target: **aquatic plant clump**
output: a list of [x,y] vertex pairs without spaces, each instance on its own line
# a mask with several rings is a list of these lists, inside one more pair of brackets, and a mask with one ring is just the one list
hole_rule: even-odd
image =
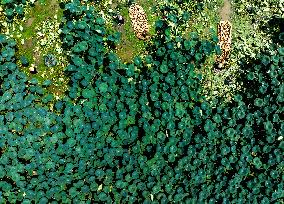
[[57,62],[57,61],[54,55],[52,54],[47,54],[44,58],[44,62],[47,67],[51,67],[56,66]]

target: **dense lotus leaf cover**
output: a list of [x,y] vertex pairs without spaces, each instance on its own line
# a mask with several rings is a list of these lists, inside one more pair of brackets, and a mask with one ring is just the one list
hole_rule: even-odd
[[18,18],[24,18],[25,8],[27,4],[31,4],[33,3],[27,0],[1,0],[1,7],[2,5],[4,9],[4,13],[6,17],[6,20],[9,22],[13,21],[15,17]]
[[[167,20],[161,19],[156,24],[158,35],[153,39],[154,43],[148,47],[148,55],[144,57],[136,57],[131,64],[122,64],[117,55],[108,49],[117,42],[119,35],[107,33],[104,24],[104,18],[83,6],[76,0],[65,5],[67,23],[62,26],[62,39],[66,50],[71,50],[70,63],[65,71],[71,78],[70,89],[64,98],[56,102],[51,111],[49,103],[53,100],[53,95],[47,93],[44,88],[51,85],[51,81],[46,80],[40,86],[36,78],[29,79],[20,71],[15,63],[15,42],[0,34],[1,50],[0,77],[0,203],[81,203],[206,203],[282,203],[284,196],[283,185],[283,154],[284,146],[283,99],[284,95],[283,72],[284,68],[283,48],[276,48],[273,56],[267,52],[260,52],[258,60],[249,63],[243,62],[244,91],[236,94],[232,103],[225,106],[219,98],[209,104],[201,94],[201,84],[202,76],[196,72],[209,55],[217,51],[214,38],[210,41],[200,40],[193,32],[187,40],[173,33]],[[175,22],[176,17],[174,12],[168,12],[168,18]]]

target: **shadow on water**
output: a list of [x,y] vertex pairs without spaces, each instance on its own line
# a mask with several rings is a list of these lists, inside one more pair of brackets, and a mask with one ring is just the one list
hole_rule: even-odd
[[[242,91],[244,91],[245,89],[246,95],[254,95],[256,90],[261,86],[261,83],[257,80],[248,80],[247,77],[248,72],[252,71],[253,72],[257,72],[258,74],[263,76],[266,81],[267,79],[267,67],[269,66],[264,66],[262,63],[261,59],[257,59],[249,58],[246,57],[239,60],[240,70],[239,69],[240,75],[238,81],[239,81],[243,84],[242,88],[243,87]],[[264,24],[260,27],[261,30],[271,36],[272,41],[273,41],[270,46],[271,49],[273,49],[277,50],[277,47],[282,46],[284,45],[284,18],[276,17],[278,16],[273,16]],[[269,51],[267,50],[260,50],[258,54],[261,56],[262,55],[268,55]],[[253,103],[254,98],[251,98],[251,102]]]
[[[284,18],[280,18],[280,17],[273,16],[268,22],[261,27],[262,31],[263,31],[268,34],[272,36],[271,39],[272,37],[273,42],[279,44],[284,45],[284,34],[282,34],[280,33],[284,33]],[[280,37],[280,34],[281,34],[282,37]]]
[[[242,85],[242,91],[246,91],[245,95],[251,95],[251,96],[255,95],[255,90],[258,90],[261,85],[261,83],[257,80],[248,80],[247,76],[250,71],[252,72],[259,73],[257,74],[263,76],[263,80],[269,81],[267,78],[267,67],[269,66],[264,66],[261,58],[256,59],[252,58],[248,58],[246,57],[244,58],[239,59],[239,69],[240,77],[239,75],[238,80]],[[284,46],[284,18],[279,17],[275,16],[272,16],[268,21],[261,26],[260,25],[260,29],[268,35],[271,36],[272,43],[270,45],[270,49],[275,50],[277,50],[279,46]],[[259,50],[259,56],[263,56],[268,55],[269,57],[269,50]],[[253,103],[254,98],[253,97],[249,99],[246,100],[252,100],[249,102]],[[273,91],[272,89],[271,92]]]

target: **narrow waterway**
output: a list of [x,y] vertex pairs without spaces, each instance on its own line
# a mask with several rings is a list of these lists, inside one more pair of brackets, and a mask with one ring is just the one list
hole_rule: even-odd
[[221,20],[225,20],[223,21],[227,20],[230,21],[231,14],[232,12],[230,0],[224,0],[224,4],[222,8],[220,10],[220,14]]

